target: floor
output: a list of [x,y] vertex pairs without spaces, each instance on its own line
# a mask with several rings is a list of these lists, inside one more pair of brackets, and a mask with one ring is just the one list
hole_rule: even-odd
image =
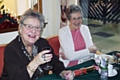
[[91,20],[83,19],[83,24],[84,24],[88,25],[93,39],[94,44],[97,46],[98,50],[102,52],[103,53],[107,53],[113,51],[120,51],[120,23],[116,24],[116,23],[107,22],[106,24],[103,24],[102,21],[95,20]]

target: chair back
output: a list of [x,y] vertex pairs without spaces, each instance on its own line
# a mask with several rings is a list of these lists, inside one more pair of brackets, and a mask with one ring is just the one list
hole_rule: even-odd
[[4,61],[3,63],[4,55],[4,51],[5,45],[1,46],[0,47],[0,78],[3,70]]
[[59,51],[60,45],[59,41],[58,36],[52,36],[54,37],[47,38],[47,39],[49,43],[53,49],[56,56],[57,55],[59,58]]

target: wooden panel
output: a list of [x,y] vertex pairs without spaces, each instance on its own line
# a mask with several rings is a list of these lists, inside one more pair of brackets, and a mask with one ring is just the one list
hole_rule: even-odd
[[16,27],[12,28],[2,29],[1,28],[0,33],[4,33],[8,32],[17,31],[18,29],[18,27]]
[[42,13],[42,0],[38,0],[38,8],[40,13]]

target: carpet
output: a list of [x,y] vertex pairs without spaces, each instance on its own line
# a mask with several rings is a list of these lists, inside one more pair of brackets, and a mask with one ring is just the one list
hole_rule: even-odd
[[91,34],[103,37],[110,37],[115,35],[113,34],[102,32],[96,32]]
[[102,25],[94,24],[88,24],[89,27],[102,27]]

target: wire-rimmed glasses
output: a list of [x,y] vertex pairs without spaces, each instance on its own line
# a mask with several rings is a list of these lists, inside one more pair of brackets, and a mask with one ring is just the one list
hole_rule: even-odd
[[32,30],[34,27],[36,31],[40,31],[41,29],[41,27],[39,26],[33,26],[32,24],[28,24],[22,23],[27,29]]

